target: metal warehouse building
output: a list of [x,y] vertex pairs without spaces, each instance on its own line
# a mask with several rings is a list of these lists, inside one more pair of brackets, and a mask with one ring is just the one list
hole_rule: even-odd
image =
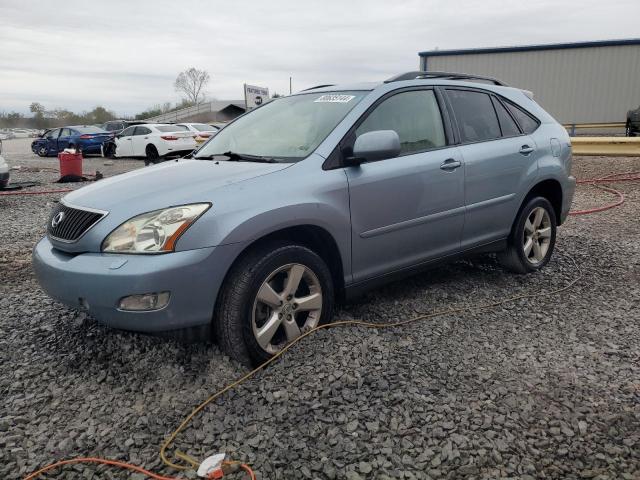
[[640,39],[618,40],[476,49],[427,51],[419,53],[421,70],[469,73],[494,77],[510,85],[532,91],[536,100],[561,123],[594,123],[625,122],[627,111],[640,106]]

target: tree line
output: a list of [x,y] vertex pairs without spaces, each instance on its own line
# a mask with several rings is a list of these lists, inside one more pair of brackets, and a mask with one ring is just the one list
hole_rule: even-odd
[[[0,128],[16,128],[20,127],[41,129],[71,125],[98,125],[117,118],[115,113],[102,106],[96,106],[93,110],[80,113],[75,113],[66,109],[47,110],[40,102],[32,102],[29,109],[33,116],[27,116],[19,112],[6,112],[0,111]],[[184,97],[181,102],[172,105],[171,103],[157,104],[131,117],[119,117],[125,119],[133,119],[140,120],[156,116],[200,103],[205,100],[205,89],[210,81],[210,74],[206,71],[192,67],[179,73],[174,83],[174,89],[178,92],[182,93]]]

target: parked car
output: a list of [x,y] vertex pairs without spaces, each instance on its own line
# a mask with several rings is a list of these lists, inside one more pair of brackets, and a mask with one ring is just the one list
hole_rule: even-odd
[[31,131],[27,129],[25,129],[15,128],[11,130],[13,134],[14,138],[29,138],[33,135]]
[[0,189],[6,188],[9,182],[10,175],[8,166],[5,160],[2,156],[2,150],[3,148],[2,141],[0,138]]
[[640,105],[637,109],[628,111],[627,115],[626,126],[626,136],[631,137],[635,136],[640,134]]
[[196,147],[194,135],[184,126],[169,124],[144,124],[129,127],[115,136],[114,141],[116,145],[115,157],[134,157],[145,158],[147,164],[159,162],[162,158],[170,156],[181,156],[192,152]]
[[197,145],[199,145],[203,143],[218,132],[220,129],[217,127],[208,124],[198,123],[180,123],[176,126],[181,126],[185,127],[190,131],[194,133],[194,137]]
[[70,126],[68,127],[58,128],[47,130],[42,137],[38,138],[32,142],[31,147],[33,152],[42,157],[55,155],[67,148],[79,148],[84,154],[90,154],[101,153],[101,147],[104,141],[110,138],[111,134],[95,126]]
[[12,131],[6,130],[0,130],[0,140],[7,140],[15,138],[15,136]]
[[139,120],[112,120],[108,121],[101,125],[101,128],[109,132],[113,132],[118,133],[122,131],[130,126],[137,125],[141,125],[149,122]]
[[331,320],[334,299],[348,299],[369,288],[467,254],[494,251],[506,269],[520,273],[536,272],[550,262],[558,228],[567,218],[575,188],[568,132],[526,93],[493,80],[457,74],[410,72],[381,83],[320,87],[277,99],[238,117],[200,148],[194,159],[171,162],[113,177],[67,194],[51,213],[47,235],[35,246],[33,262],[39,283],[51,296],[71,306],[87,309],[97,320],[112,327],[138,331],[212,331],[225,353],[249,365],[265,361],[310,328]]

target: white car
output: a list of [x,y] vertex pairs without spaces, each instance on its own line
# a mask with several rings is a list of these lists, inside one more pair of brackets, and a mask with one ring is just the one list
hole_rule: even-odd
[[6,162],[2,156],[2,142],[0,139],[0,189],[4,189],[8,185],[9,179],[9,168]]
[[187,129],[195,134],[195,139],[197,144],[200,144],[207,140],[212,136],[218,133],[220,129],[214,126],[208,124],[198,123],[180,123],[175,126],[182,126],[187,128]]
[[15,128],[11,130],[15,138],[29,138],[32,136],[32,132],[30,130],[26,129]]
[[120,133],[115,136],[114,141],[116,146],[115,157],[142,157],[146,159],[146,163],[157,163],[162,157],[186,155],[194,150],[197,145],[194,137],[194,133],[184,126],[168,124],[142,124],[128,127]]

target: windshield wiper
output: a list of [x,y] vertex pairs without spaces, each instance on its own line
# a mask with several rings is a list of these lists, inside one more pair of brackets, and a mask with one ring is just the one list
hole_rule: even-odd
[[244,161],[266,163],[277,163],[277,160],[267,157],[255,155],[246,154],[242,154],[230,151],[228,151],[223,153],[223,155],[228,157],[230,161]]
[[245,161],[249,162],[270,163],[278,163],[276,159],[268,157],[253,155],[245,154],[241,154],[234,152],[228,151],[223,153],[198,156],[192,157],[197,160],[214,160],[220,157],[227,157],[227,161]]

